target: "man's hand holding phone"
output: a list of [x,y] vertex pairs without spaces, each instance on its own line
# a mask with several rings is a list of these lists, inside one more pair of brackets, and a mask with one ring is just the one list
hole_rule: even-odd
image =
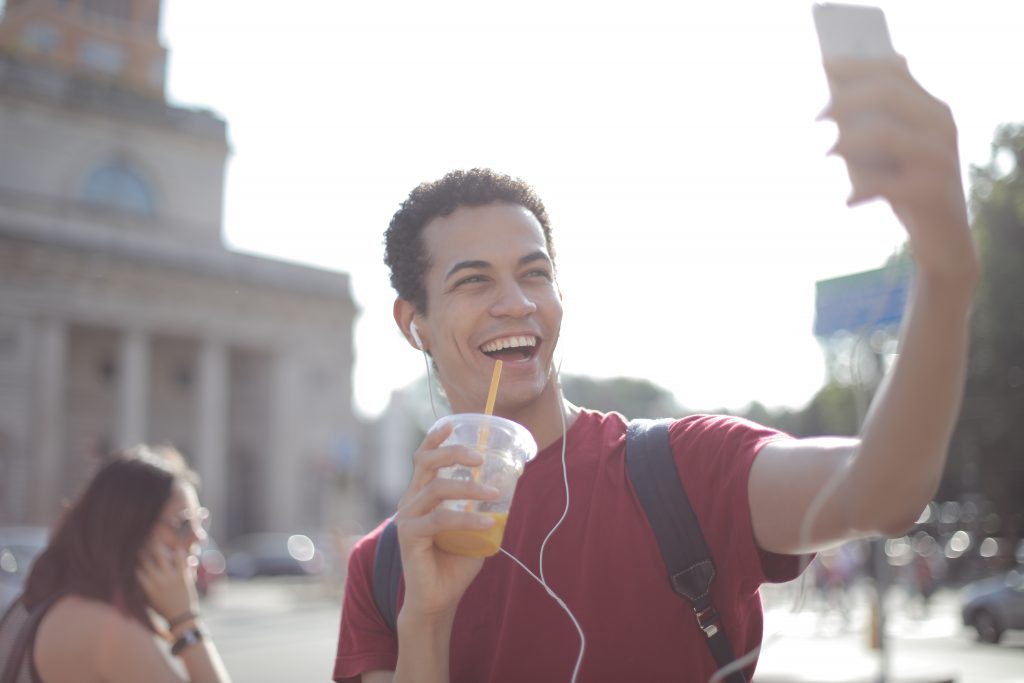
[[840,156],[846,163],[852,187],[847,203],[852,206],[878,198],[887,200],[910,235],[914,256],[920,270],[946,276],[977,270],[977,260],[969,232],[959,164],[956,127],[948,106],[931,95],[911,76],[905,60],[893,50],[883,14],[877,8],[843,5],[816,5],[814,15],[832,99],[820,118],[834,120],[838,129],[838,139],[829,153]]

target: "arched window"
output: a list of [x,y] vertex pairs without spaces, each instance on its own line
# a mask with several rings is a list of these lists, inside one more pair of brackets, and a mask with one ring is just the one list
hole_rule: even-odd
[[100,165],[89,174],[83,186],[81,196],[87,201],[100,205],[147,215],[152,215],[155,211],[155,198],[150,186],[141,175],[119,160]]

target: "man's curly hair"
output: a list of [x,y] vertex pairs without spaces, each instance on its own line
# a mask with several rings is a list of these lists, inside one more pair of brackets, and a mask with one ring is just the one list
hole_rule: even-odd
[[458,207],[474,207],[497,203],[506,203],[521,206],[531,211],[541,226],[549,256],[554,260],[554,252],[548,215],[541,200],[530,186],[520,179],[486,169],[475,168],[467,171],[459,170],[450,172],[438,181],[422,183],[413,190],[394,215],[385,233],[385,264],[390,268],[390,280],[399,297],[412,303],[421,315],[427,312],[427,299],[423,278],[431,264],[423,245],[422,232],[426,225],[436,218],[451,215]]

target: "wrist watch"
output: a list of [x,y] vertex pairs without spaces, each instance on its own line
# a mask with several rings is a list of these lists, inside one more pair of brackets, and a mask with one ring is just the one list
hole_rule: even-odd
[[197,628],[191,628],[183,633],[173,644],[171,650],[172,655],[177,656],[183,651],[192,645],[201,642],[204,638],[202,631]]

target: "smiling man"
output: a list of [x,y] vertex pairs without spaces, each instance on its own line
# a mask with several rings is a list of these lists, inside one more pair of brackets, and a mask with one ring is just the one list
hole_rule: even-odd
[[[430,352],[452,408],[457,412],[480,412],[486,401],[494,360],[503,360],[499,414],[525,425],[536,425],[538,437],[553,439],[560,424],[556,387],[552,374],[552,360],[562,320],[561,296],[558,291],[547,232],[533,212],[523,205],[491,200],[483,206],[460,206],[448,215],[434,218],[425,227],[420,237],[428,265],[422,280],[423,308],[403,297],[395,301],[395,318],[401,328],[408,331],[415,322],[425,351]],[[466,179],[486,179],[513,187],[512,181],[487,173],[453,174],[441,183],[453,184]],[[417,239],[400,231],[404,227],[396,218],[389,240]],[[422,295],[415,291],[407,295],[417,300]],[[396,257],[395,268],[403,268],[402,262]]]
[[[414,476],[394,518],[404,571],[396,631],[392,631],[373,602],[374,554],[384,525],[361,540],[351,555],[334,676],[335,681],[709,681],[718,669],[689,604],[672,593],[654,534],[625,469],[625,418],[573,406],[562,398],[552,362],[563,314],[547,212],[530,187],[518,180],[486,170],[456,172],[416,188],[395,215],[387,232],[386,260],[398,295],[394,318],[412,346],[430,355],[454,412],[481,412],[496,358],[505,363],[494,413],[527,426],[541,449],[519,479],[500,553],[486,560],[449,554],[432,543],[438,531],[485,529],[494,522],[484,515],[438,508],[442,500],[489,499],[496,493],[478,483],[437,478],[440,467],[478,464],[477,456],[464,447],[440,447],[448,432],[431,432],[413,455]],[[739,418],[699,415],[676,420],[668,431],[672,456],[717,570],[711,596],[736,656],[757,651],[763,623],[758,586],[795,577],[801,565],[799,555],[855,538],[898,532],[912,525],[937,487],[961,393],[970,303],[979,275],[959,175],[955,127],[947,108],[919,87],[901,63],[832,63],[825,65],[836,84],[828,113],[840,130],[835,152],[845,157],[853,186],[852,202],[887,199],[908,231],[918,269],[902,332],[901,353],[868,414],[860,439],[827,438],[795,439]],[[729,682],[753,675],[753,655]]]

